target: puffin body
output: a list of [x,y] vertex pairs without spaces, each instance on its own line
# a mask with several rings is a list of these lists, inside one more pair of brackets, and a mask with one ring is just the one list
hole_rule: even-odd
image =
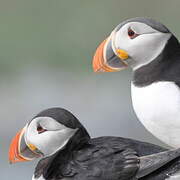
[[[53,179],[58,180],[65,177],[74,180],[117,180],[136,179],[135,175],[138,166],[137,161],[137,156],[145,156],[163,151],[165,151],[165,149],[158,146],[147,143],[124,138],[116,137],[101,137],[97,138],[93,138],[86,147],[72,152],[72,154],[65,152],[60,153],[54,157],[48,159],[44,159],[39,162],[36,168],[35,175],[34,174],[35,179],[40,180],[43,176],[46,180]],[[161,168],[156,172],[139,179],[146,180],[163,180],[170,177],[175,172],[173,167],[177,165],[178,168],[180,168],[180,162],[179,158],[174,161]],[[48,166],[43,167],[47,162]],[[54,159],[54,162],[51,160]]]
[[41,159],[36,167],[32,180],[111,180],[133,180],[137,179],[148,180],[163,180],[171,177],[177,173],[180,168],[180,149],[171,150],[167,150],[158,146],[151,144],[130,139],[118,137],[100,137],[91,139],[87,131],[75,116],[65,109],[57,108],[52,108],[43,111],[37,115],[14,137],[10,146],[9,155],[9,159],[11,163],[29,161],[39,157]]
[[133,79],[131,85],[131,90],[133,106],[137,116],[146,128],[153,134],[161,140],[167,144],[173,147],[180,147],[180,143],[179,139],[180,135],[180,86],[179,88],[180,82],[180,47],[179,43],[173,35],[167,42],[164,48],[156,58],[151,62],[133,71]]
[[133,103],[134,110],[138,118],[146,128],[148,130],[154,135],[168,145],[174,147],[180,147],[180,92],[180,44],[174,35],[162,24],[152,19],[146,18],[133,18],[122,23],[116,27],[106,41],[105,45],[101,44],[97,50],[93,62],[93,67],[96,72],[112,72],[121,70],[130,66],[133,71],[133,76],[131,84],[132,103]]

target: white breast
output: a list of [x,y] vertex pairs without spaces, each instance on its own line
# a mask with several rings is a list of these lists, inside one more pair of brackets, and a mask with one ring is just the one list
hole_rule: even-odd
[[45,180],[43,177],[43,176],[38,177],[40,178],[35,178],[33,174],[32,180]]
[[[42,175],[38,178],[35,178],[33,174],[32,180],[45,180]],[[61,180],[68,180],[68,178],[64,178]]]
[[164,142],[169,145],[173,147],[180,147],[180,92],[179,88],[175,83],[171,82],[157,82],[145,87],[137,87],[132,84],[131,86],[132,96],[132,100],[133,106],[137,116],[142,123],[151,133]]
[[177,173],[171,176],[168,176],[170,177],[165,180],[180,180],[180,172]]

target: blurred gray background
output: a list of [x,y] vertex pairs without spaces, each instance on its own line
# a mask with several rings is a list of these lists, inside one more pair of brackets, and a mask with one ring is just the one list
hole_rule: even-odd
[[115,26],[125,19],[138,16],[152,17],[162,22],[169,27],[170,30],[180,37],[180,25],[179,21],[180,13],[179,9],[180,5],[180,0],[175,0],[171,1],[167,0],[150,1],[138,0],[92,0],[88,1],[82,0],[0,0],[0,101],[1,105],[0,112],[0,180],[30,180],[32,176],[36,162],[32,162],[9,165],[8,160],[8,150],[11,139],[19,129],[21,129],[35,114],[44,109],[50,107],[58,106],[66,108],[75,114],[87,128],[90,133],[93,137],[106,135],[121,136],[137,139],[163,145],[149,133],[144,128],[138,121],[133,111],[131,104],[130,90],[131,72],[130,70],[117,73],[97,74],[93,73],[91,63],[94,52],[99,43],[108,35]]

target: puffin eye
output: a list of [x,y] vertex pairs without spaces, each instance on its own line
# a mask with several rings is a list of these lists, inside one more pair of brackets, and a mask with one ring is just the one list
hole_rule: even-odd
[[37,126],[37,130],[38,134],[40,134],[48,130],[44,129],[40,124]]
[[132,39],[136,38],[138,35],[139,34],[136,34],[130,27],[128,30],[128,36]]

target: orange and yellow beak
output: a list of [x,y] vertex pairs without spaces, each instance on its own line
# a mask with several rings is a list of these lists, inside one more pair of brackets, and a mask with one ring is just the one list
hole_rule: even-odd
[[41,155],[31,150],[28,145],[26,145],[24,137],[24,135],[26,127],[24,128],[16,134],[16,135],[12,140],[11,145],[10,143],[9,154],[9,162],[12,163],[28,161],[30,161],[41,156]]
[[113,46],[113,41],[111,36],[110,36],[100,44],[95,53],[93,60],[93,70],[96,72],[114,72],[119,71],[123,69],[127,68],[128,64],[127,66],[126,60],[129,57],[127,52],[121,49],[115,49]]

